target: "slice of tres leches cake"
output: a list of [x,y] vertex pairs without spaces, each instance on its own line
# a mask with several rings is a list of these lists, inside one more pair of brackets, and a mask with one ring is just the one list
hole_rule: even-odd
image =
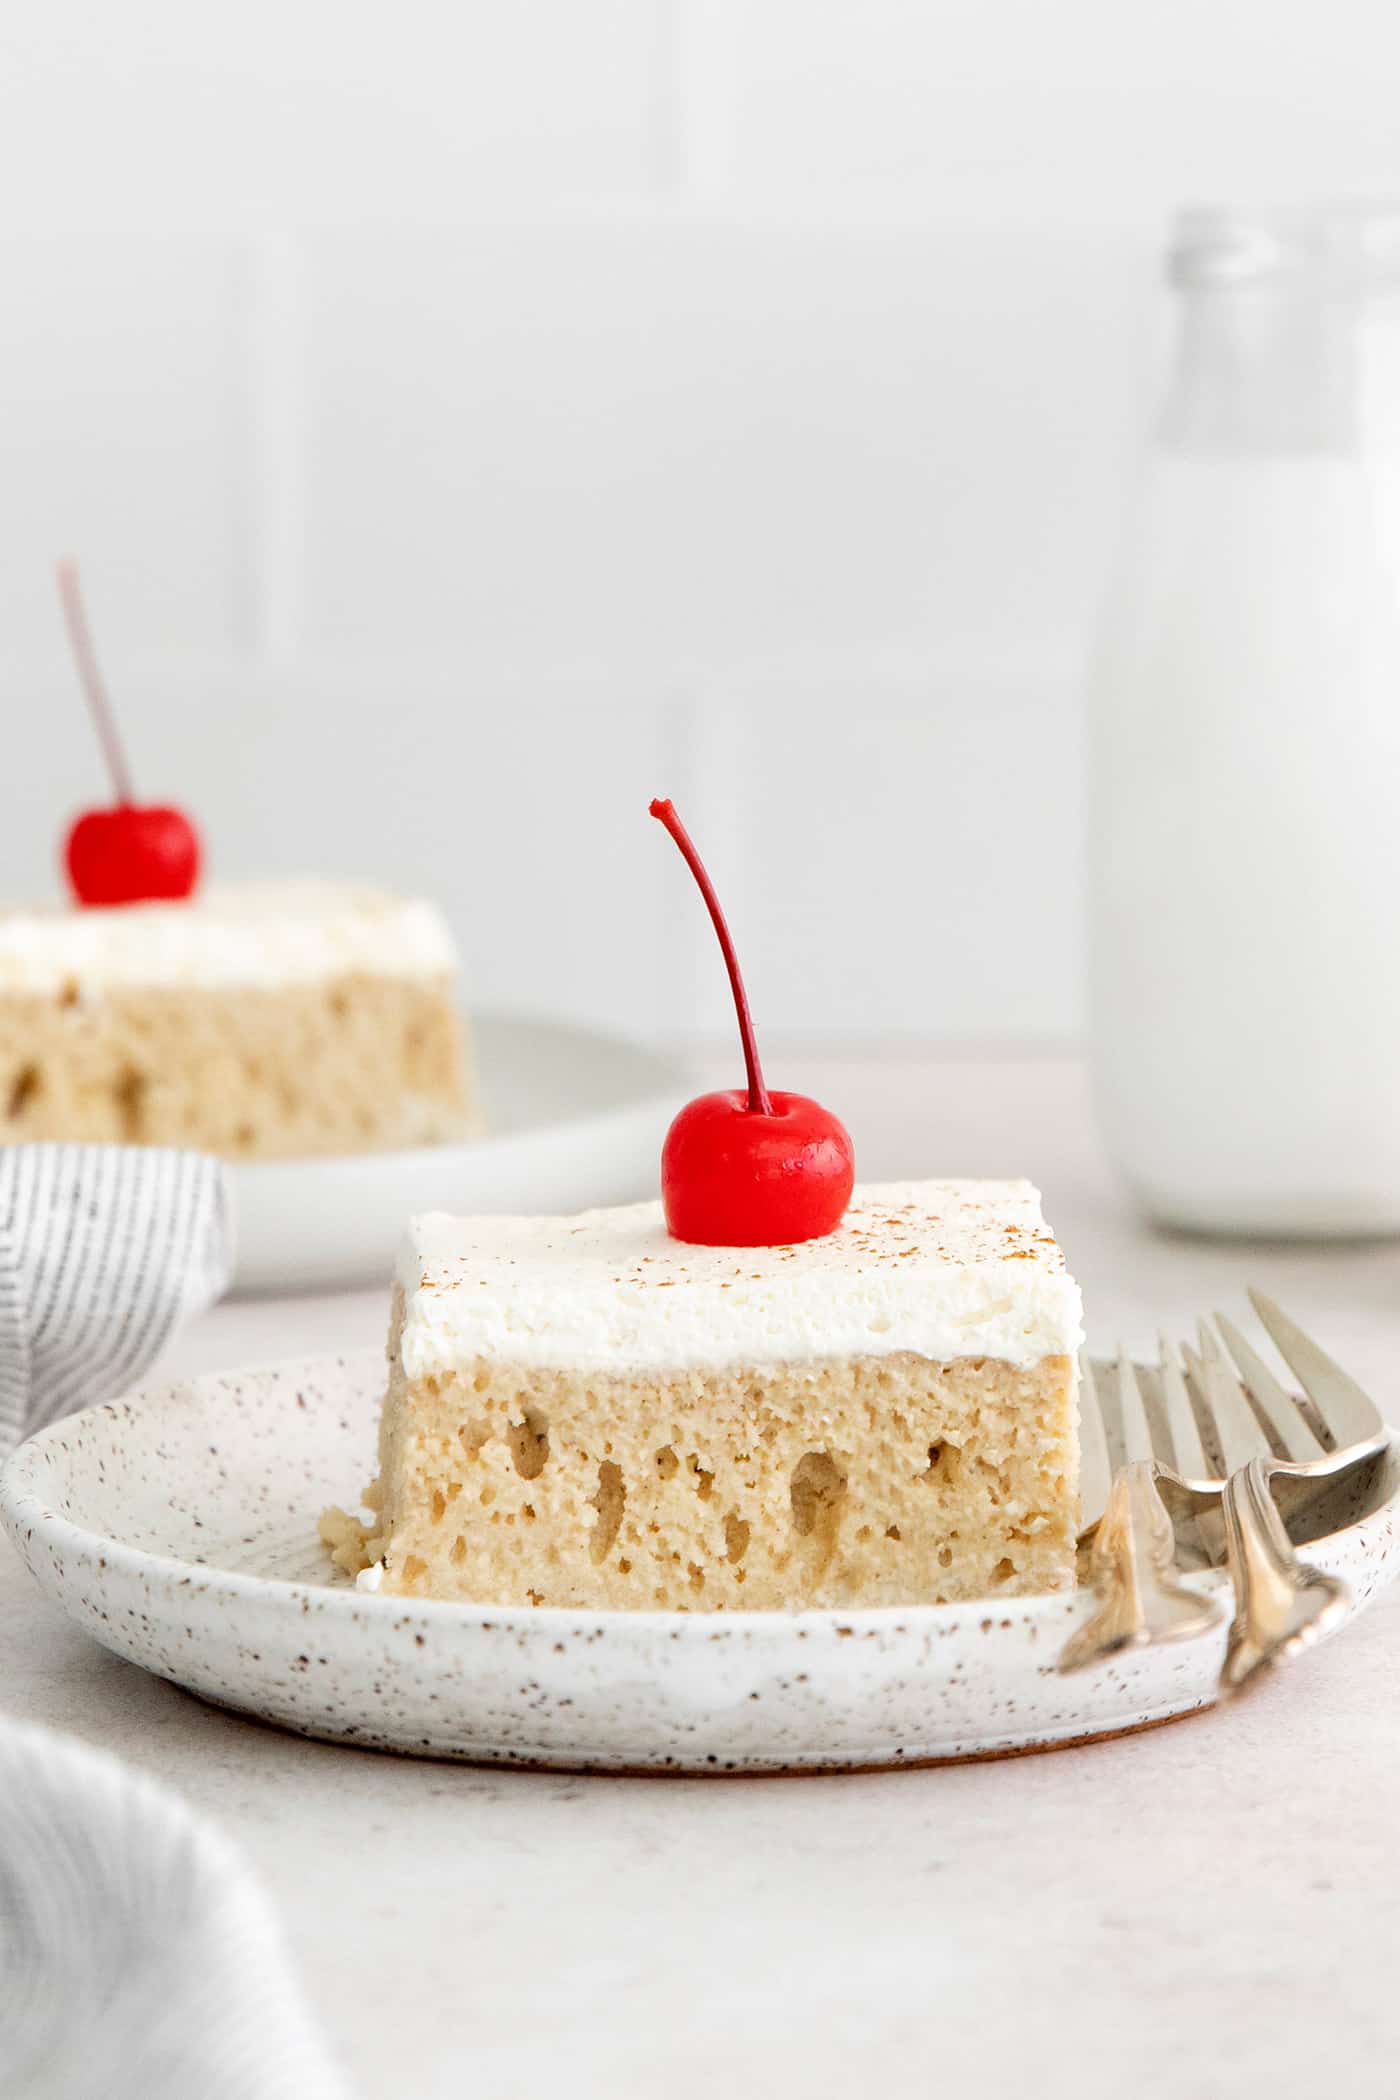
[[689,1244],[669,1236],[659,1202],[556,1218],[416,1218],[403,1245],[394,1299],[372,1526],[329,1512],[321,1527],[340,1564],[365,1586],[408,1596],[553,1606],[707,1610],[904,1605],[1069,1588],[1074,1579],[1078,1500],[1076,1353],[1081,1337],[1079,1294],[1028,1182],[924,1181],[858,1187],[836,1230],[800,1244],[746,1247]]

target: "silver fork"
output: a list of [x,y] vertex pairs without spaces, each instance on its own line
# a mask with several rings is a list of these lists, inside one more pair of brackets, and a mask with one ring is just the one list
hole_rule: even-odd
[[[1234,1360],[1246,1400],[1273,1430],[1268,1453],[1256,1452],[1230,1470],[1221,1498],[1227,1557],[1237,1600],[1220,1681],[1222,1693],[1233,1693],[1316,1640],[1347,1607],[1347,1590],[1338,1580],[1298,1560],[1272,1492],[1276,1479],[1327,1480],[1383,1450],[1389,1438],[1380,1410],[1362,1388],[1265,1295],[1250,1290],[1255,1311],[1302,1388],[1302,1401],[1286,1391],[1226,1317],[1216,1314],[1216,1324]],[[1214,1372],[1215,1389],[1228,1382],[1228,1364]]]
[[[1216,1315],[1218,1336],[1202,1321],[1196,1349],[1182,1348],[1184,1368],[1164,1339],[1156,1367],[1137,1366],[1121,1351],[1115,1366],[1082,1362],[1081,1438],[1086,1526],[1100,1497],[1103,1505],[1091,1548],[1091,1571],[1101,1607],[1064,1647],[1059,1668],[1080,1669],[1121,1650],[1208,1631],[1220,1616],[1215,1606],[1181,1583],[1175,1570],[1178,1544],[1197,1566],[1227,1561],[1237,1600],[1220,1684],[1223,1692],[1237,1691],[1261,1669],[1315,1640],[1346,1606],[1344,1585],[1297,1560],[1270,1487],[1278,1476],[1322,1480],[1370,1457],[1388,1441],[1382,1418],[1371,1399],[1266,1296],[1250,1292],[1257,1313],[1303,1388],[1303,1401],[1288,1393],[1229,1319]],[[1115,1429],[1124,1463],[1109,1485],[1105,1414]],[[1176,1534],[1159,1490],[1166,1483],[1181,1522]]]

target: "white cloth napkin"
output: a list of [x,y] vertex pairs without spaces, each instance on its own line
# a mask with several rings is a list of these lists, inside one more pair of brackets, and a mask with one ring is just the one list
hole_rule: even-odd
[[0,1148],[0,1458],[34,1430],[83,1405],[114,1397],[132,1386],[181,1324],[210,1304],[226,1288],[231,1274],[232,1236],[226,1175],[219,1161],[198,1154],[153,1148],[40,1144]]
[[162,1788],[110,1757],[36,1727],[0,1722],[0,2093],[8,2100],[347,2100],[347,2091],[293,1986],[281,1930],[250,1873],[224,1837]]

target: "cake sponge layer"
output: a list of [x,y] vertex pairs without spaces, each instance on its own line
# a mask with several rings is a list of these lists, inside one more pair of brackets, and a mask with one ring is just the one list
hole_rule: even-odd
[[939,1362],[909,1353],[750,1367],[691,1368],[643,1378],[480,1359],[456,1371],[409,1379],[395,1347],[382,1426],[377,1526],[364,1528],[337,1514],[323,1521],[323,1535],[350,1573],[382,1558],[381,1587],[394,1593],[512,1604],[698,1610],[906,1605],[1070,1587],[1078,1515],[1075,1361],[1060,1354],[1023,1367],[982,1356]]
[[0,1144],[49,1139],[186,1146],[234,1158],[273,1158],[387,1149],[469,1135],[475,1125],[453,978],[349,974],[313,982],[217,989],[206,986],[111,987],[97,994],[72,985],[48,995],[0,990]]

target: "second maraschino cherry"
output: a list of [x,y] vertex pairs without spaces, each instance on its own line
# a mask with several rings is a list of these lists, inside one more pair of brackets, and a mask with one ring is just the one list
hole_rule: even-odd
[[165,805],[138,805],[110,704],[101,680],[81,599],[76,564],[67,560],[58,565],[59,588],[82,684],[99,734],[116,795],[114,806],[84,811],[71,826],[65,844],[65,864],[76,899],[85,906],[108,906],[188,898],[194,890],[200,867],[200,843],[193,825],[180,809]]
[[810,1097],[765,1088],[752,1020],[732,940],[712,884],[695,847],[669,800],[651,802],[650,813],[669,831],[696,879],[718,936],[734,996],[746,1066],[747,1087],[699,1096],[679,1112],[668,1131],[662,1154],[662,1198],[668,1231],[679,1241],[720,1246],[791,1245],[834,1232],[849,1205],[854,1179],[854,1153],[850,1137],[836,1116]]

